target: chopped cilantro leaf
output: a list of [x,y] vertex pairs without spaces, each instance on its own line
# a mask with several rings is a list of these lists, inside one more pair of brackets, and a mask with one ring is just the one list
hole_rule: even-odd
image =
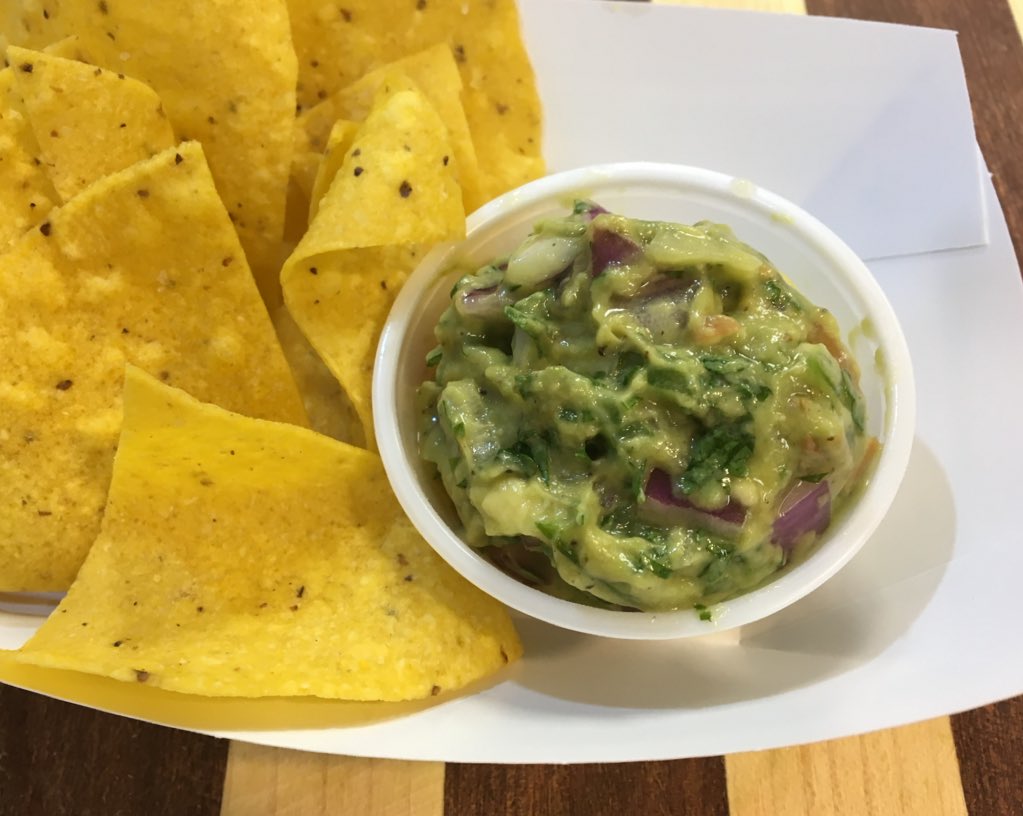
[[691,445],[689,465],[679,481],[680,488],[687,495],[712,482],[719,482],[730,476],[745,476],[748,461],[753,452],[754,440],[752,434],[735,424],[725,424],[709,429],[697,437]]

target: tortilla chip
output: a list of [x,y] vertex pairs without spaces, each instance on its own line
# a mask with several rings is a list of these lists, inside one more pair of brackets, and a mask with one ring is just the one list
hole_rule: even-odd
[[[28,2],[23,2],[21,18],[31,29],[49,31],[49,43],[76,34],[81,55],[89,62],[143,81],[159,95],[175,130],[181,138],[201,140],[218,188],[238,232],[266,303],[273,306],[280,302],[278,275],[285,214],[286,184],[291,162],[297,69],[285,0],[210,0],[204,3],[181,3],[174,0],[104,0],[62,0],[49,11],[49,20],[40,21]],[[16,20],[5,33],[14,44],[23,45],[25,25]]]
[[62,200],[67,201],[94,181],[150,157],[174,145],[174,135],[159,99],[151,89],[136,80],[79,62],[11,46],[8,50],[8,60],[20,68],[14,72],[17,88],[40,147],[41,155],[53,186]]
[[370,450],[376,449],[371,400],[374,358],[381,331],[396,295],[427,250],[421,245],[361,248],[313,258],[318,274],[311,280],[301,281],[299,269],[285,284],[287,306],[304,333],[342,387],[357,415],[362,439]]
[[[370,113],[360,105],[354,112],[359,122],[340,119],[334,121],[325,138],[307,139],[303,131],[297,131],[296,142],[297,161],[292,162],[292,177],[298,181],[298,189],[304,192],[308,189],[308,201],[306,208],[309,214],[305,229],[315,220],[320,203],[344,164],[360,126]],[[380,105],[385,98],[401,91],[410,91],[421,95],[421,90],[404,74],[396,70],[387,72],[386,80],[376,90],[368,107],[372,107],[373,101]],[[307,162],[308,155],[315,155],[315,176],[310,187],[307,181],[311,166]],[[306,152],[315,148],[315,153]]]
[[360,447],[365,447],[365,441],[360,420],[343,389],[299,328],[285,306],[281,305],[272,315],[276,332],[302,398],[311,429],[326,436]]
[[42,165],[39,148],[15,87],[15,73],[21,70],[20,65],[0,70],[0,184],[0,252],[30,228],[42,222],[58,198]]
[[304,111],[353,83],[375,68],[443,42],[451,47],[465,86],[462,100],[478,160],[480,179],[479,201],[484,201],[544,174],[541,150],[542,115],[534,75],[521,36],[515,0],[477,0],[413,3],[408,0],[346,0],[343,8],[313,0],[288,0],[296,49],[299,59],[298,103]]
[[179,692],[211,696],[259,697],[293,695],[362,700],[416,700],[457,688],[492,673],[521,654],[521,647],[505,608],[463,580],[418,536],[392,495],[381,463],[375,455],[296,427],[246,418],[203,403],[129,368],[125,392],[125,420],[102,531],[68,596],[17,655],[21,663],[93,673]]
[[210,401],[256,416],[305,424],[302,404],[226,212],[217,195],[200,147],[189,142],[95,183],[18,241],[0,260],[0,399],[5,432],[0,435],[0,590],[63,590],[70,584],[98,530],[121,420],[122,375],[127,360]]
[[404,75],[423,93],[437,112],[447,128],[451,139],[457,179],[463,191],[465,209],[470,212],[483,203],[480,197],[479,164],[461,99],[462,81],[449,46],[442,43],[418,53],[395,61],[368,74],[302,114],[297,122],[305,134],[308,148],[323,151],[326,145],[327,136],[336,120],[341,119],[362,121],[366,117],[377,93],[397,73]]
[[373,358],[379,333],[398,289],[422,255],[422,245],[464,236],[464,214],[449,159],[451,148],[446,129],[423,95],[413,90],[388,91],[382,88],[377,103],[357,133],[339,171],[321,203],[317,217],[281,272],[287,309],[346,392],[360,418],[367,445],[374,445],[370,400]]
[[284,240],[289,254],[301,240],[308,227],[311,196],[322,157],[320,153],[308,152],[294,155],[287,192],[286,214]]
[[41,49],[43,53],[56,57],[81,62],[89,62],[76,36],[69,36],[59,40],[52,42]]
[[316,176],[310,192],[309,215],[309,223],[315,220],[319,205],[344,162],[358,130],[358,123],[339,119],[335,123],[329,134],[322,158],[317,164]]
[[5,0],[0,5],[0,45],[6,46],[11,43],[34,49],[39,49],[63,36],[60,21],[60,3],[41,0]]
[[379,101],[352,140],[352,149],[345,155],[340,172],[320,204],[321,217],[315,221],[288,263],[291,268],[305,259],[327,251],[418,242],[434,242],[445,239],[464,228],[464,211],[461,204],[461,195],[450,165],[451,145],[445,127],[424,96],[416,91],[404,90],[393,94],[382,92]]

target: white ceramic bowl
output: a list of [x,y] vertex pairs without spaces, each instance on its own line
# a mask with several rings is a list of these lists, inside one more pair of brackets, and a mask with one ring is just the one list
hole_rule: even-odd
[[[412,522],[438,553],[468,580],[512,608],[564,628],[617,638],[662,639],[703,635],[759,620],[799,600],[837,572],[866,542],[887,512],[905,471],[914,434],[915,396],[910,357],[897,318],[878,284],[860,259],[831,231],[799,207],[746,181],[703,169],[668,164],[623,163],[567,171],[532,182],[485,205],[468,219],[466,239],[461,244],[438,246],[423,261],[400,292],[381,335],[374,372],[373,401],[376,436],[383,462],[395,493]],[[540,217],[565,214],[577,198],[589,198],[612,211],[632,217],[689,223],[706,219],[730,225],[739,238],[762,252],[813,301],[833,311],[862,369],[862,387],[868,403],[868,428],[884,445],[873,478],[856,503],[827,530],[813,555],[755,591],[715,606],[709,624],[691,610],[651,613],[602,610],[554,598],[521,583],[497,569],[462,540],[453,507],[431,470],[418,456],[415,391],[430,375],[423,358],[435,344],[433,329],[448,300],[454,276],[446,272],[457,258],[482,264],[517,247]]]

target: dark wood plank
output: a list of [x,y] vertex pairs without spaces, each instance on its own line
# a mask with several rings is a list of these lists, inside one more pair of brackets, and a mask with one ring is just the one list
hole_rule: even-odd
[[1023,696],[951,717],[965,799],[973,816],[1017,816],[1023,813]]
[[445,816],[492,816],[496,814],[528,814],[532,816],[583,814],[590,816],[621,816],[626,813],[647,816],[728,816],[728,806],[724,762],[719,758],[659,762],[562,766],[505,766],[448,764],[445,776]]
[[1019,151],[1019,134],[1023,129],[1023,46],[1007,0],[815,0],[807,0],[808,11],[812,14],[928,26],[957,30],[971,98],[979,143],[993,175],[1018,258],[1023,258],[1023,166]]
[[32,814],[64,814],[112,816],[138,814],[152,816],[215,816],[219,814],[228,742],[143,723],[58,702],[39,695],[0,685],[0,816]]

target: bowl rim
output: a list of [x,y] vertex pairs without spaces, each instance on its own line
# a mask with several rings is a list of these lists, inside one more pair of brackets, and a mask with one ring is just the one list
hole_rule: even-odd
[[[887,513],[907,468],[915,431],[915,387],[909,351],[899,321],[885,294],[863,261],[830,229],[796,204],[747,180],[705,168],[658,162],[626,162],[595,165],[563,171],[532,181],[489,202],[467,218],[465,239],[435,246],[418,265],[396,298],[381,333],[374,362],[372,406],[377,445],[388,479],[404,511],[432,548],[466,579],[507,606],[561,628],[613,638],[653,640],[683,638],[718,633],[760,620],[803,598],[839,571],[864,545]],[[441,265],[475,234],[542,202],[561,203],[573,192],[585,189],[599,198],[599,189],[634,185],[669,189],[675,194],[688,190],[730,196],[763,215],[774,218],[831,262],[864,301],[880,348],[885,355],[886,401],[882,433],[884,446],[871,479],[832,535],[806,560],[754,590],[714,606],[714,618],[707,623],[692,609],[653,613],[612,611],[590,607],[549,596],[518,581],[490,564],[445,523],[419,484],[401,441],[396,405],[398,361],[421,295],[435,280]]]

